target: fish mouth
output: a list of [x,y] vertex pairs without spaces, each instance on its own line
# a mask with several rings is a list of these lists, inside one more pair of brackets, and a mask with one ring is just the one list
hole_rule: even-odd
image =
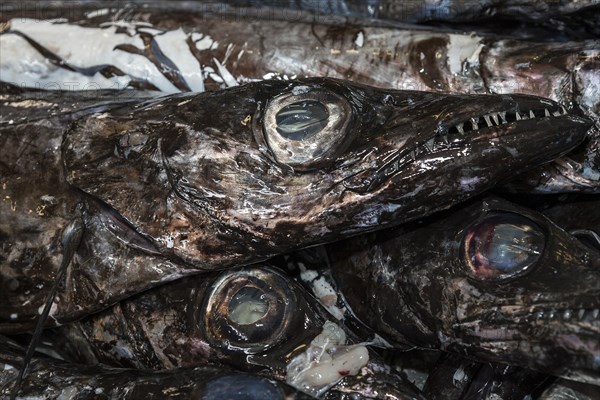
[[[352,188],[361,193],[372,192],[395,175],[400,175],[416,166],[438,165],[440,161],[446,161],[468,153],[480,152],[483,157],[486,152],[501,150],[509,153],[516,159],[529,159],[531,167],[547,161],[549,154],[558,157],[575,147],[583,141],[593,122],[587,118],[570,112],[563,106],[551,100],[527,95],[508,95],[498,96],[483,95],[479,96],[454,96],[454,102],[449,98],[448,104],[440,109],[438,105],[431,104],[431,114],[437,116],[435,121],[422,121],[430,127],[429,133],[418,135],[394,152],[381,159],[376,170],[371,170],[372,176],[367,185]],[[387,129],[404,129],[405,124]]]
[[[423,157],[463,145],[467,142],[474,143],[495,137],[514,136],[527,134],[531,136],[545,134],[561,134],[563,129],[583,128],[587,131],[591,125],[591,121],[584,117],[569,113],[565,107],[550,100],[523,95],[507,96],[510,103],[503,101],[496,105],[490,103],[490,107],[497,110],[472,117],[466,117],[462,113],[439,123],[438,128],[427,140],[418,144],[410,149],[410,155],[415,161],[419,156]],[[560,123],[555,128],[548,124]]]
[[[481,351],[500,361],[511,359],[519,360],[519,364],[537,370],[579,381],[598,385],[600,381],[600,365],[596,362],[600,357],[600,311],[597,306],[572,307],[543,304],[534,306],[513,308],[513,312],[503,317],[495,318],[495,322],[486,321],[486,314],[473,317],[452,326],[459,340],[466,342],[476,340]],[[499,312],[508,311],[507,307],[500,307]],[[569,368],[565,369],[566,364]]]

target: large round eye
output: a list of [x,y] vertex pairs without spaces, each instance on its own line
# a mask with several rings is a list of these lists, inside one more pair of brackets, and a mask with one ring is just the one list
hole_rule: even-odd
[[293,319],[293,314],[296,303],[296,297],[287,280],[276,271],[266,268],[257,268],[223,273],[213,285],[204,300],[202,326],[205,336],[212,345],[224,348],[241,348],[250,353],[262,351],[280,342],[284,337],[289,324]]
[[463,244],[463,256],[472,276],[483,280],[508,278],[523,273],[538,261],[544,251],[545,243],[545,235],[543,229],[531,220],[516,214],[508,213],[491,215],[469,229],[466,233]]
[[346,100],[337,94],[318,87],[298,86],[291,91],[278,96],[269,101],[264,112],[262,127],[255,127],[263,136],[264,140],[278,163],[289,166],[296,170],[303,171],[316,168],[333,159],[344,149],[346,144],[352,139],[348,134],[347,129],[352,119],[352,108]]

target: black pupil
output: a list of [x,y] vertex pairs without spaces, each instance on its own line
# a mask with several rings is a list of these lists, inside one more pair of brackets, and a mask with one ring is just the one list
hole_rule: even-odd
[[542,230],[535,223],[517,215],[507,215],[503,216],[497,216],[480,223],[469,232],[465,240],[465,249],[469,264],[474,273],[481,278],[491,278],[514,274],[533,264],[540,258],[544,248],[545,238]]
[[280,135],[291,140],[301,141],[305,139],[313,136],[320,132],[327,124],[329,114],[326,108],[320,102],[312,100],[308,100],[290,104],[284,107],[277,113],[276,118],[277,130]]

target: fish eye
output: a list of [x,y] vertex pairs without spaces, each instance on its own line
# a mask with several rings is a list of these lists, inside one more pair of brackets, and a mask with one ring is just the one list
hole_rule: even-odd
[[526,272],[539,260],[543,253],[545,245],[545,234],[543,229],[533,221],[520,215],[511,213],[503,213],[499,214],[492,214],[467,230],[463,240],[462,251],[462,258],[466,263],[472,276],[482,280],[497,280],[517,276]]
[[329,160],[333,160],[342,151],[351,138],[347,134],[347,129],[351,122],[353,114],[350,104],[342,96],[319,87],[297,86],[290,91],[275,97],[267,103],[262,120],[262,126],[255,127],[255,132],[266,144],[276,162],[299,171],[310,170],[326,164]]
[[293,313],[296,303],[296,295],[284,277],[274,270],[267,268],[255,268],[236,271],[229,271],[220,276],[215,282],[205,298],[201,326],[207,339],[212,345],[229,349],[240,348],[250,353],[260,352],[280,342],[286,335],[288,325],[293,319]]

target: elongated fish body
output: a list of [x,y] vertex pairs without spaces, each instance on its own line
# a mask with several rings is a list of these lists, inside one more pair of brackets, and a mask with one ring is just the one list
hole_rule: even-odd
[[297,20],[266,18],[233,14],[186,13],[185,18],[178,12],[131,12],[107,9],[107,13],[93,13],[78,22],[38,20],[22,17],[5,20],[0,41],[3,54],[0,70],[5,81],[30,87],[73,90],[98,88],[148,87],[167,92],[196,91],[238,84],[267,77],[329,76],[387,88],[468,93],[524,93],[550,98],[568,106],[578,106],[597,115],[600,111],[599,84],[598,79],[600,43],[596,40],[562,43],[535,43],[494,37],[426,30],[422,28],[362,26],[359,21],[335,21],[331,23]]
[[77,361],[140,369],[167,369],[221,363],[249,372],[255,372],[269,378],[283,381],[298,389],[317,396],[329,393],[362,395],[369,398],[384,399],[390,396],[401,399],[421,399],[419,391],[372,350],[362,343],[341,323],[332,319],[320,305],[290,277],[278,270],[264,265],[248,267],[187,278],[156,288],[123,301],[107,310],[71,324],[56,329],[54,336],[61,341],[56,342],[51,338],[42,339],[53,348],[78,348],[74,353],[88,356]]
[[[27,115],[60,108],[59,93],[50,92],[47,99],[22,102],[23,94],[6,94],[2,101],[2,173],[1,229],[3,242],[1,331],[17,331],[31,328],[47,295],[63,256],[65,228],[75,221],[86,228],[61,291],[51,310],[50,323],[61,323],[84,316],[140,291],[192,273],[249,264],[283,252],[405,222],[448,207],[492,187],[499,180],[561,155],[583,139],[591,121],[568,114],[517,121],[513,116],[531,109],[561,110],[555,102],[527,96],[455,96],[421,92],[389,91],[327,79],[296,81],[265,81],[223,91],[174,95],[110,109],[90,109],[63,129],[59,128],[63,113],[49,119],[27,119]],[[506,113],[508,121],[491,127],[470,126],[471,130],[459,132],[454,126],[491,112]],[[295,119],[298,114],[312,122],[308,125]]]
[[[226,8],[227,12],[177,12],[108,8],[82,15],[72,16],[77,22],[26,19],[27,12],[6,13],[0,41],[3,56],[0,66],[3,79],[18,85],[48,89],[75,90],[105,88],[139,88],[169,92],[210,90],[264,78],[286,79],[307,76],[329,76],[387,88],[466,93],[526,93],[551,98],[570,108],[581,109],[597,123],[600,106],[599,56],[600,44],[597,40],[560,43],[534,43],[509,39],[426,30],[422,28],[371,26],[331,16],[332,21],[318,22],[300,15],[292,21],[282,13],[249,15],[244,11]],[[522,179],[521,190],[558,192],[567,191],[600,192],[596,148],[590,143],[585,160],[561,162],[568,168],[546,168]],[[477,124],[494,124],[493,119],[478,120]],[[532,118],[528,113],[519,118]],[[9,19],[11,15],[22,17]]]
[[593,12],[594,7],[600,4],[597,0],[573,1],[561,0],[552,2],[531,0],[527,1],[501,0],[473,1],[450,1],[442,2],[429,0],[413,1],[409,3],[398,2],[393,0],[371,0],[367,1],[345,0],[331,0],[319,1],[303,0],[273,1],[235,0],[228,3],[246,7],[269,6],[314,13],[318,16],[329,15],[338,15],[373,18],[415,23],[425,23],[433,21],[464,22],[470,22],[477,26],[475,22],[483,20],[489,22],[495,19],[517,21],[534,21],[555,20],[563,16],[579,12]]
[[[69,364],[58,360],[42,357],[32,360],[29,377],[21,384],[18,399],[31,399],[90,398],[118,400],[147,398],[180,399],[200,398],[207,400],[236,399],[241,398],[255,400],[269,399],[280,400],[309,399],[313,397],[293,389],[286,384],[261,377],[236,371],[220,366],[205,366],[193,368],[184,368],[165,371],[153,371],[119,368],[109,368],[99,365],[94,366]],[[0,356],[0,395],[6,399],[11,395],[24,351],[8,342],[1,345]]]
[[361,237],[329,246],[333,276],[339,289],[358,318],[393,345],[436,348],[465,355],[480,360],[507,363],[597,385],[600,379],[597,361],[599,338],[600,258],[596,249],[590,248],[552,223],[540,214],[498,199],[491,198],[476,202],[447,216],[412,226],[405,225],[397,230]]

